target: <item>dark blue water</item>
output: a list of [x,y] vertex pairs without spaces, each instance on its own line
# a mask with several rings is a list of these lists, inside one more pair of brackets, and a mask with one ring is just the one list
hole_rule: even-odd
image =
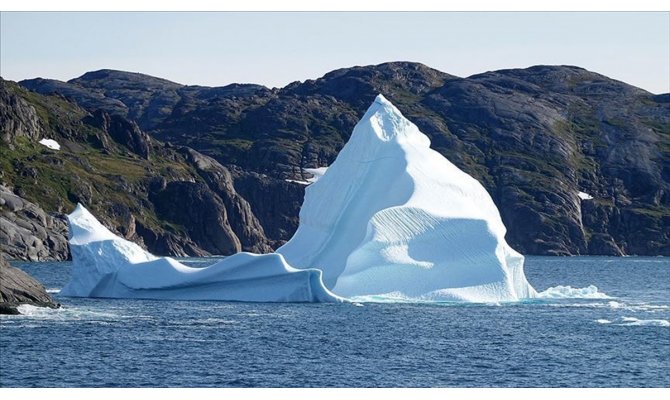
[[[0,317],[0,386],[55,387],[92,386],[121,387],[314,387],[489,387],[670,387],[670,258],[610,258],[594,257],[552,258],[528,257],[526,271],[529,280],[538,291],[559,285],[582,287],[593,285],[612,298],[542,300],[529,303],[492,305],[398,304],[247,304],[238,303],[86,299],[57,298],[65,306],[60,310],[24,309],[32,315]],[[69,276],[69,263],[16,263],[52,289],[61,288]],[[193,260],[206,265],[213,260]]]

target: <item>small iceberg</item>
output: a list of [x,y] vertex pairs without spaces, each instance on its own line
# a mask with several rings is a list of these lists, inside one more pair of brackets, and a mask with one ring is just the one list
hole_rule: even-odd
[[127,298],[185,300],[213,300],[263,302],[331,302],[343,300],[330,292],[323,284],[321,271],[316,269],[299,270],[289,266],[281,255],[276,253],[261,255],[246,253],[238,253],[208,267],[202,268],[191,268],[169,257],[157,257],[144,250],[136,244],[115,235],[101,224],[86,208],[79,204],[68,217],[70,229],[70,245],[73,262],[73,274],[71,280],[60,292],[60,296],[81,297]]

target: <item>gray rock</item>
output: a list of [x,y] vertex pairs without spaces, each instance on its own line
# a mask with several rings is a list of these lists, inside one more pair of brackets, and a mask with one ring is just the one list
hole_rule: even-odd
[[42,284],[20,269],[10,266],[4,258],[4,254],[0,254],[0,314],[18,314],[17,306],[24,304],[28,304],[36,306],[45,307],[56,308],[60,307],[46,291]]
[[240,242],[241,250],[258,253],[272,252],[272,247],[265,235],[264,229],[252,211],[248,202],[236,192],[231,172],[217,161],[210,157],[201,154],[189,148],[181,148],[180,150],[195,167],[200,175],[211,189],[221,198],[225,206],[228,223]]
[[32,140],[37,141],[43,137],[45,130],[39,119],[37,117],[37,113],[34,107],[20,97],[4,89],[3,81],[0,77],[0,139],[7,144],[10,148],[14,149],[14,140],[18,137],[26,137]]
[[0,249],[8,258],[32,261],[65,260],[69,258],[69,250],[67,242],[67,224],[63,215],[56,216],[48,215],[38,206],[12,193],[7,187],[0,185],[0,237]]

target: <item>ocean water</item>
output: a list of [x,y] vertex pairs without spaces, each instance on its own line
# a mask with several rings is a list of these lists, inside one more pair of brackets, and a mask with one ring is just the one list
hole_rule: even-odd
[[[70,263],[13,263],[40,279],[64,306],[59,311],[21,306],[28,315],[0,317],[0,387],[467,387],[670,387],[670,258],[637,258],[577,257],[567,258],[527,257],[526,268],[528,279],[540,292],[549,289],[542,300],[511,304],[410,304],[406,303],[362,304],[251,304],[239,303],[60,298],[57,292],[69,278]],[[185,259],[189,265],[208,265],[216,259]],[[585,290],[557,288],[562,285]]]

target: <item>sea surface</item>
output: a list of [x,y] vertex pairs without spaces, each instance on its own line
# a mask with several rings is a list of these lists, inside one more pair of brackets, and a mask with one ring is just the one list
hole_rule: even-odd
[[[527,257],[526,272],[529,282],[539,291],[546,291],[544,299],[512,304],[395,303],[333,304],[261,304],[216,302],[60,298],[57,292],[69,278],[71,263],[12,263],[41,280],[64,307],[52,310],[21,306],[26,315],[0,317],[0,387],[524,387],[670,387],[670,258],[546,257]],[[191,266],[207,266],[217,259],[184,259]]]

